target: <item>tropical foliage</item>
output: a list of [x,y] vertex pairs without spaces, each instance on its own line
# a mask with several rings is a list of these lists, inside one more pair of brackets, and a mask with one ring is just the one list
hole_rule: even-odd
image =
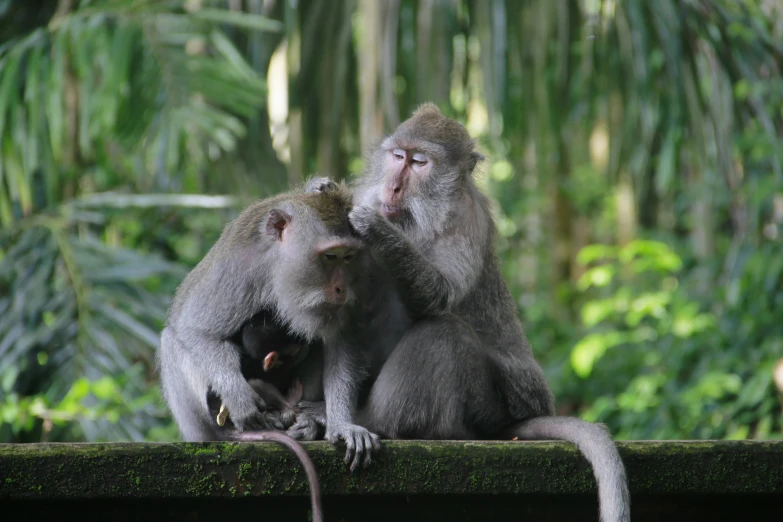
[[783,32],[783,3],[776,0],[357,0],[241,1],[61,0],[44,4],[0,0],[0,440],[165,440],[177,437],[157,391],[154,354],[173,288],[214,242],[222,227],[248,199],[276,192],[314,172],[341,178],[361,172],[364,152],[425,100],[466,124],[489,157],[478,180],[493,198],[501,235],[497,250],[537,358],[543,362],[562,412],[604,422],[620,438],[773,438],[781,435],[781,405],[772,372],[783,356]]

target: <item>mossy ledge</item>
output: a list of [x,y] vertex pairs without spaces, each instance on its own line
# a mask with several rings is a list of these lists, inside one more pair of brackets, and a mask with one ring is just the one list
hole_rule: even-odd
[[[300,464],[286,449],[273,443],[131,443],[53,444],[0,444],[0,504],[78,501],[96,504],[100,500],[133,501],[199,500],[230,501],[246,498],[288,499],[303,508],[307,493],[307,482]],[[562,509],[588,520],[595,511],[595,483],[589,465],[572,445],[560,442],[527,442],[385,441],[383,450],[368,469],[351,475],[342,460],[344,451],[321,441],[304,444],[316,465],[328,507],[335,497],[346,503],[392,498],[447,499],[452,509],[456,499],[489,499],[494,508],[508,501],[510,510],[524,498],[556,510],[558,520],[571,520]],[[619,442],[618,446],[627,470],[636,513],[637,498],[670,498],[669,505],[686,502],[685,496],[718,498],[751,497],[783,505],[783,441],[661,441]],[[395,515],[410,518],[404,509]],[[471,517],[451,515],[454,519],[467,520]],[[718,514],[728,514],[728,508],[723,507]],[[565,499],[573,499],[565,505],[557,507]],[[666,515],[658,508],[656,515]]]

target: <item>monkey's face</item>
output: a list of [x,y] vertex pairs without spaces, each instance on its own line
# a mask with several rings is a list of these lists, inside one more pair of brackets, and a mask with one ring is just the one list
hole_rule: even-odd
[[472,171],[481,156],[474,151],[474,144],[464,127],[457,122],[442,115],[434,105],[425,104],[397,128],[393,135],[384,140],[372,159],[371,167],[357,188],[355,198],[359,204],[373,207],[388,219],[404,229],[415,227],[422,230],[431,230],[444,224],[454,203],[462,200],[466,189],[472,181]]
[[[363,243],[351,235],[348,229],[340,230],[327,227],[315,212],[306,209],[293,215],[287,213],[283,216],[271,211],[267,223],[267,230],[272,229],[278,251],[276,268],[273,272],[273,284],[281,312],[297,331],[314,331],[340,319],[342,311],[356,300],[358,279],[362,275]],[[310,327],[303,328],[302,322],[306,322]]]
[[373,167],[356,190],[355,197],[359,204],[372,207],[389,220],[404,229],[429,226],[434,222],[442,221],[443,209],[449,206],[449,200],[462,192],[463,184],[455,165],[449,159],[444,147],[437,143],[430,142],[410,136],[399,137],[395,134],[384,141],[373,159]]

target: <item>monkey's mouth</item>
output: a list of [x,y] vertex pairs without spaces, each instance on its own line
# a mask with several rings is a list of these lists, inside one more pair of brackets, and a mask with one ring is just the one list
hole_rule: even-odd
[[381,205],[382,214],[389,219],[393,219],[398,218],[402,213],[402,208],[398,205],[393,205],[385,203]]

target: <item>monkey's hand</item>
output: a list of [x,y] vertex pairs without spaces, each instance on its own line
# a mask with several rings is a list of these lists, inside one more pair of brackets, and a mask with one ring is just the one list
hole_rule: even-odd
[[327,193],[335,191],[339,188],[336,182],[326,177],[314,177],[307,182],[305,186],[305,192],[312,193]]
[[296,423],[292,427],[288,429],[287,434],[297,440],[302,440],[308,441],[320,439],[319,434],[324,432],[326,425],[326,421],[325,402],[320,402],[300,401],[297,406],[298,412]]
[[354,206],[348,216],[351,226],[359,236],[366,238],[371,235],[372,229],[379,221],[385,219],[374,209],[367,206]]
[[341,440],[345,442],[346,446],[346,454],[344,460],[346,464],[350,463],[350,470],[353,472],[361,465],[366,468],[371,462],[372,454],[380,449],[380,440],[377,435],[360,426],[352,424],[344,423],[336,424],[329,422],[327,426],[325,438],[332,444],[336,444]]
[[260,396],[253,392],[251,401],[231,401],[226,397],[222,399],[228,410],[230,418],[238,432],[248,431],[269,430],[283,430],[285,429],[281,420],[279,411],[266,411],[266,404]]

